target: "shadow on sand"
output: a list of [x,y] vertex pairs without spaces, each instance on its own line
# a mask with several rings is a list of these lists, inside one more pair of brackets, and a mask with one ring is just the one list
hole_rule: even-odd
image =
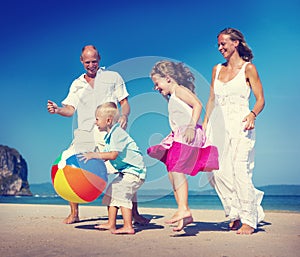
[[[199,233],[203,232],[204,231],[211,231],[228,232],[230,231],[229,226],[229,221],[226,221],[222,222],[194,222],[189,225],[186,227],[180,232],[170,236],[174,237],[178,237],[195,236]],[[261,232],[265,232],[264,226],[271,225],[271,223],[263,221],[259,224],[258,223],[257,229],[253,232],[256,233]]]
[[[153,215],[143,214],[144,217],[150,220],[150,222],[149,223],[144,225],[136,224],[134,225],[135,233],[138,233],[144,230],[150,230],[159,229],[163,229],[164,227],[165,226],[155,224],[153,221],[156,219],[159,219],[164,217],[165,216],[157,215]],[[78,225],[74,227],[78,229],[94,230],[98,230],[100,229],[94,227],[100,224],[87,224],[85,225]],[[107,221],[108,219],[108,217],[106,216],[104,217],[100,217],[87,219],[77,222],[77,224],[79,223],[95,221]],[[122,216],[118,214],[117,219],[118,220],[122,220]],[[117,229],[121,227],[123,225],[117,225]]]
[[[217,222],[196,222],[194,221],[183,229],[182,231],[178,232],[173,232],[175,233],[169,236],[174,237],[180,237],[195,236],[200,233],[204,231],[208,232],[209,231],[229,232],[229,221]],[[150,230],[163,229],[166,227],[161,225],[155,224],[155,220],[165,217],[160,215],[155,215],[143,214],[144,218],[150,219],[149,223],[144,225],[136,224],[134,226],[135,232],[138,233],[144,230]],[[81,223],[99,221],[107,221],[109,217],[106,216],[102,217],[98,217],[86,219],[80,221],[75,224]],[[77,225],[74,227],[78,229],[95,230],[100,230],[94,227],[100,224],[86,224],[84,225]],[[257,227],[254,233],[263,232],[265,231],[264,227],[272,224],[263,220]],[[117,222],[118,220],[122,221],[122,216],[118,214],[117,218]],[[165,225],[172,228],[176,227],[176,223],[171,225]],[[117,229],[123,226],[118,224]]]

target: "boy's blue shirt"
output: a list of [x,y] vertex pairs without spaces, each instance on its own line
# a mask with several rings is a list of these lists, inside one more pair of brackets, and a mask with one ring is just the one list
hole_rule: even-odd
[[121,128],[119,123],[116,123],[106,135],[104,138],[105,143],[104,152],[117,151],[119,156],[114,160],[110,160],[110,161],[114,168],[120,172],[129,173],[136,175],[142,179],[145,179],[146,175],[146,168],[144,163],[142,154],[139,149],[135,142],[125,130]]

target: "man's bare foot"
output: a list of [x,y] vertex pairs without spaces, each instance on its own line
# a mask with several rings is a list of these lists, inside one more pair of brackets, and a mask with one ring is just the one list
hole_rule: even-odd
[[134,224],[139,225],[145,225],[149,224],[150,220],[151,219],[148,219],[143,216],[139,214],[137,216],[136,214],[133,218]]
[[79,217],[77,216],[73,216],[71,213],[68,217],[63,220],[63,223],[66,224],[72,224],[80,221]]
[[123,227],[119,229],[111,230],[112,235],[113,234],[124,235],[131,235],[135,234],[135,230],[132,228],[125,228]]
[[237,234],[250,235],[254,233],[254,228],[246,224],[243,224],[240,229],[236,232]]
[[105,224],[102,224],[94,226],[94,228],[96,228],[100,230],[115,230],[115,226],[113,226],[108,223],[103,223]]
[[175,232],[179,232],[180,231],[189,224],[191,224],[193,222],[193,218],[191,215],[190,217],[186,217],[182,219],[178,222],[178,226],[175,228],[173,228],[174,233]]
[[229,229],[232,230],[238,230],[240,228],[241,224],[240,220],[234,220],[236,221],[231,221],[229,224]]
[[192,216],[190,211],[188,210],[184,211],[177,211],[170,220],[165,221],[166,224],[172,224],[181,220],[184,218],[187,218]]

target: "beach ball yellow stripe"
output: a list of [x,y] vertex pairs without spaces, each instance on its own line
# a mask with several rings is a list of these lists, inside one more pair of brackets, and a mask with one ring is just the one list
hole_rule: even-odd
[[54,185],[55,191],[56,191],[58,195],[63,196],[62,198],[63,198],[68,201],[76,203],[87,203],[87,201],[85,201],[79,197],[78,196],[72,189],[69,184],[65,177],[64,173],[62,169],[58,169],[56,175],[55,174]]

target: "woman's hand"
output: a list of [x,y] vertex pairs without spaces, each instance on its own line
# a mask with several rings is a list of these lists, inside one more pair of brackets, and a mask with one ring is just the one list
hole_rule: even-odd
[[255,115],[251,112],[243,119],[243,123],[244,121],[245,123],[244,129],[247,130],[251,130],[255,128]]

